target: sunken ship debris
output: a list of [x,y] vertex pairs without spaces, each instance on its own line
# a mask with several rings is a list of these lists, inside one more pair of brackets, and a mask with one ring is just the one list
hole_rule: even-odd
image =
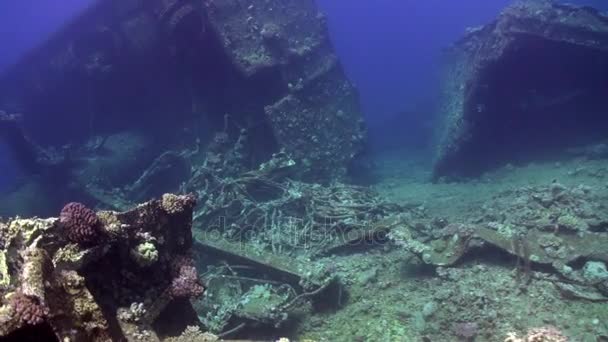
[[[225,0],[203,1],[129,1],[107,0],[98,3],[0,78],[0,108],[8,113],[23,113],[23,126],[30,139],[46,147],[80,143],[94,135],[99,137],[99,148],[111,145],[111,135],[129,132],[133,141],[134,131],[143,132],[149,138],[137,142],[157,151],[193,142],[208,143],[216,133],[233,144],[241,137],[247,137],[242,143],[249,154],[247,162],[254,167],[269,158],[271,154],[282,150],[288,153],[299,163],[302,177],[320,182],[344,177],[351,160],[362,150],[365,134],[356,88],[347,80],[330,42],[324,15],[318,12],[313,1],[255,1]],[[140,153],[141,158],[122,169],[142,171],[154,161],[154,154]],[[7,139],[18,149],[24,149],[23,140],[8,132]],[[118,179],[134,179],[138,175],[122,173]]]
[[566,147],[592,142],[608,133],[608,121],[605,117],[608,109],[608,100],[605,94],[608,81],[608,17],[591,8],[559,5],[549,1],[519,1],[504,10],[495,22],[472,30],[449,51],[445,77],[442,108],[443,120],[434,171],[435,180],[445,177],[450,178],[473,177],[496,166],[547,156]]

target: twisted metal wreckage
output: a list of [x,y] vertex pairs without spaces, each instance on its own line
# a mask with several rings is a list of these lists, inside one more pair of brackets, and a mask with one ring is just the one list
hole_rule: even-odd
[[[290,318],[290,313],[304,302],[313,303],[320,297],[325,302],[339,302],[342,289],[335,276],[329,273],[324,266],[309,259],[356,245],[360,242],[383,238],[395,220],[382,220],[390,213],[402,210],[399,206],[383,202],[366,188],[339,184],[329,187],[295,181],[291,177],[297,170],[296,162],[283,152],[277,154],[257,169],[232,176],[243,167],[236,167],[239,154],[232,151],[208,159],[181,188],[186,192],[192,191],[199,200],[200,206],[188,205],[188,212],[179,217],[193,217],[195,239],[192,254],[198,267],[207,266],[208,270],[200,274],[207,288],[207,295],[193,302],[196,314],[208,330],[226,336],[236,333],[247,327],[260,324],[278,326]],[[153,254],[155,260],[163,259],[157,245],[161,241],[190,240],[191,236],[175,237],[172,232],[161,232],[163,237],[151,236],[149,230],[156,231],[167,225],[165,215],[147,210],[143,213],[135,214],[159,202],[152,202],[122,214],[111,212],[98,212],[101,218],[117,216],[118,220],[110,225],[104,221],[104,230],[129,229],[134,224],[120,217],[139,217],[147,223],[137,223],[140,231],[125,238],[120,244],[123,252],[116,255]],[[163,335],[167,333],[164,329],[155,330],[150,327],[167,304],[159,304],[149,299],[132,297],[116,305],[127,311],[146,312],[145,318],[137,318],[137,333],[125,330],[113,331],[111,323],[106,334],[121,334],[126,336]],[[111,242],[103,247],[95,247],[68,245],[69,252],[79,256],[71,264],[79,265],[70,269],[79,271],[91,263],[96,264],[89,269],[100,269],[97,260],[106,260],[106,252],[116,249]],[[92,196],[115,208],[133,206],[124,192],[101,193],[95,187],[88,187]],[[164,172],[166,164],[159,162],[151,165],[135,183],[140,186],[149,180],[154,181]],[[46,220],[42,230],[56,237],[58,226],[55,220]],[[18,141],[37,153],[47,153],[22,135]],[[156,160],[170,160],[167,155],[179,158],[192,152],[187,151],[180,153],[166,152]],[[7,290],[18,294],[21,282],[15,282],[13,276],[13,283],[7,282]],[[168,268],[157,262],[143,262],[145,269]],[[9,258],[7,269],[16,274],[19,267]],[[17,227],[18,220],[8,220],[6,227]],[[47,298],[37,294],[37,302],[46,305]],[[54,249],[45,251],[52,258],[58,252]],[[42,166],[48,158],[34,157]],[[103,286],[98,295],[103,298],[107,295]],[[217,223],[228,218],[234,221],[221,225]],[[161,203],[167,202],[171,195],[163,195]],[[128,265],[120,274],[127,272],[135,265]],[[94,279],[94,275],[84,274],[85,280]],[[112,264],[122,269],[125,262]],[[62,264],[54,263],[54,268],[61,269]],[[301,225],[292,226],[296,218]],[[188,242],[182,251],[187,251]],[[7,312],[11,312],[9,301]],[[120,284],[128,287],[134,284]]]

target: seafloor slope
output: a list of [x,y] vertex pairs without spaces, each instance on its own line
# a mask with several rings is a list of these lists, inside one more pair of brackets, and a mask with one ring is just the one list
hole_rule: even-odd
[[[319,340],[370,341],[505,341],[510,332],[522,337],[533,328],[546,328],[545,333],[560,331],[562,335],[545,341],[603,341],[608,335],[605,285],[597,285],[607,280],[608,206],[608,160],[592,153],[597,147],[578,150],[556,162],[532,163],[518,167],[510,165],[484,175],[479,179],[461,183],[435,184],[429,181],[431,159],[414,151],[396,151],[377,158],[379,177],[383,180],[375,187],[383,197],[412,209],[405,224],[391,231],[396,243],[378,245],[362,253],[350,253],[323,258],[323,262],[333,267],[348,289],[348,299],[340,311],[311,316],[300,329],[303,336]],[[466,240],[470,233],[481,237],[472,239],[466,253],[450,242]],[[450,266],[431,266],[442,261]],[[412,157],[403,159],[404,152]]]

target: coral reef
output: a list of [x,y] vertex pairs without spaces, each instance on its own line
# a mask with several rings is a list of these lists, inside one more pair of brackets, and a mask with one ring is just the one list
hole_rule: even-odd
[[[10,219],[0,225],[0,252],[2,264],[2,284],[0,292],[5,299],[0,305],[0,337],[18,333],[25,335],[30,327],[44,325],[51,327],[59,340],[80,340],[95,341],[118,340],[157,340],[164,337],[161,331],[183,331],[188,324],[196,324],[199,319],[188,315],[189,301],[177,302],[177,298],[199,297],[204,290],[195,267],[187,256],[192,243],[191,222],[195,199],[191,196],[166,196],[171,199],[171,206],[159,200],[144,203],[125,213],[107,212],[96,213],[80,204],[72,203],[66,205],[59,219]],[[169,307],[182,313],[181,326],[167,327],[165,320],[156,320]],[[94,226],[108,232],[108,239],[99,239],[90,230]],[[65,239],[60,239],[66,229],[73,230]]]
[[131,255],[138,264],[142,267],[146,267],[150,266],[154,264],[158,261],[158,252],[154,244],[150,242],[145,242],[138,245],[133,249],[131,251]]

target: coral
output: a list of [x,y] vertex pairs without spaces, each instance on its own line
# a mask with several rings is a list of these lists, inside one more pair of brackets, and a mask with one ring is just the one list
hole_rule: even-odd
[[168,342],[212,342],[219,341],[219,337],[207,332],[202,332],[199,327],[195,326],[188,326],[184,331],[179,337],[171,338],[167,339]]
[[132,303],[128,309],[120,309],[118,314],[118,318],[123,321],[130,322],[140,322],[142,318],[146,315],[147,311],[145,308],[143,303]]
[[36,325],[44,322],[49,313],[48,309],[42,304],[38,298],[26,295],[19,292],[11,296],[11,307],[13,308],[15,317],[17,317],[20,322],[30,325]]
[[135,262],[141,267],[147,267],[153,265],[158,259],[159,255],[155,245],[151,242],[145,242],[138,245],[133,249],[131,251],[131,255]]
[[97,213],[97,215],[106,232],[111,236],[116,236],[120,235],[121,229],[121,225],[115,213],[110,211],[102,211]]
[[204,293],[205,288],[201,283],[198,277],[198,274],[192,259],[183,256],[177,258],[172,265],[174,277],[171,283],[169,290],[172,297],[177,298],[181,298],[198,297]]
[[44,300],[45,294],[46,283],[45,279],[52,275],[53,269],[52,262],[48,254],[45,250],[38,248],[29,248],[21,252],[23,259],[19,276],[21,283],[20,289],[23,294],[36,297]]
[[586,231],[588,227],[587,223],[583,220],[576,216],[567,213],[567,214],[560,216],[557,220],[557,225],[561,228],[577,232],[580,231]]
[[9,245],[11,240],[20,240],[25,245],[31,244],[35,239],[46,231],[50,230],[56,221],[56,219],[16,219],[9,222],[8,226],[0,227],[0,244],[5,248]]
[[6,252],[0,250],[0,289],[9,285],[10,283],[11,278],[9,272]]
[[462,322],[460,323],[455,323],[453,326],[453,331],[455,336],[462,338],[466,340],[472,340],[479,332],[479,325],[474,322]]
[[567,342],[568,338],[564,336],[562,332],[556,328],[551,326],[546,326],[548,327],[534,328],[529,330],[524,337],[520,338],[517,334],[512,332],[508,334],[508,335],[504,342]]
[[195,205],[196,199],[192,196],[179,196],[172,194],[165,194],[162,196],[161,203],[162,207],[167,213],[172,214],[178,213],[184,211],[184,209],[191,208]]
[[608,279],[608,271],[606,268],[606,264],[602,262],[596,261],[588,261],[583,268],[583,278],[591,283],[598,283],[604,281]]
[[59,282],[64,290],[70,294],[70,297],[66,298],[71,312],[65,312],[73,322],[77,322],[82,326],[86,327],[83,332],[87,335],[105,331],[108,329],[108,324],[96,300],[87,289],[85,282],[85,278],[81,276],[75,271],[60,271],[58,278]]
[[53,261],[56,265],[63,265],[68,264],[73,266],[70,267],[76,268],[80,268],[76,265],[82,264],[83,256],[84,252],[75,244],[71,243],[57,250],[54,256]]
[[75,202],[72,202],[65,205],[61,212],[59,221],[68,240],[81,245],[91,245],[97,243],[101,235],[101,227],[99,219],[94,211],[88,208],[83,204]]

